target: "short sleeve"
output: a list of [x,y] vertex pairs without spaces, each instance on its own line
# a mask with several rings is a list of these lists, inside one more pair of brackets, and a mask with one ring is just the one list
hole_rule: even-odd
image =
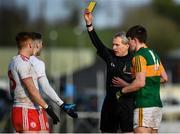
[[133,56],[132,65],[133,69],[135,73],[138,72],[146,72],[147,62],[145,58],[143,56],[139,55],[134,57]]
[[21,79],[26,79],[24,78],[32,77],[31,72],[31,66],[30,62],[24,62],[17,67],[18,73]]

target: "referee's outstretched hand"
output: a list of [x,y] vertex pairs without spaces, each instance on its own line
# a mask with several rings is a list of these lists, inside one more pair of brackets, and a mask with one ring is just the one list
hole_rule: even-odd
[[61,106],[61,107],[63,110],[65,112],[70,116],[73,118],[78,118],[78,114],[74,111],[75,108],[75,104],[69,104],[63,103]]
[[60,123],[60,121],[56,114],[55,114],[51,105],[47,105],[49,106],[45,109],[48,114],[53,120],[53,124],[57,124],[59,121]]
[[112,80],[113,86],[116,87],[124,87],[130,84],[128,83],[122,79],[118,77],[114,77]]

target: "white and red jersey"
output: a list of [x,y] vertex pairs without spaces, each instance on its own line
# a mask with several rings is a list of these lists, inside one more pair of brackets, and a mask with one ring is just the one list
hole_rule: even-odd
[[41,60],[39,59],[35,56],[31,56],[30,58],[30,62],[32,65],[35,71],[38,78],[45,76],[46,76],[45,69],[45,63]]
[[37,76],[34,70],[34,69],[29,61],[29,58],[22,55],[21,55],[14,56],[9,65],[8,72],[8,76],[10,80],[10,90],[14,101],[13,106],[20,107],[33,108],[31,109],[38,108],[39,106],[32,102],[30,98],[29,94],[25,86],[23,85],[22,80],[23,79],[27,78],[32,77],[32,78],[37,89],[38,89]]
[[62,101],[54,90],[50,85],[46,75],[45,68],[45,63],[41,60],[39,59],[35,56],[31,56],[30,58],[30,62],[32,65],[35,71],[38,78],[38,81],[39,89],[45,93],[49,98],[59,106],[61,106],[64,102]]

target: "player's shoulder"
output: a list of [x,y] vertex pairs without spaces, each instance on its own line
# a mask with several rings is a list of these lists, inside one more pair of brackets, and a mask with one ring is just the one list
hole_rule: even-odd
[[35,56],[30,56],[30,63],[35,64],[40,64],[44,63],[44,62]]
[[13,62],[16,64],[29,64],[29,58],[25,56],[21,55],[16,55],[18,56],[14,56],[12,59],[12,63]]
[[9,64],[8,68],[11,69],[16,69],[29,68],[30,67],[30,63],[28,58],[26,57],[20,56],[22,55],[18,55],[16,56],[15,56],[12,58],[10,63]]
[[39,59],[35,56],[30,56],[30,60],[29,58],[30,62],[37,62],[38,60]]
[[31,56],[30,59],[30,63],[34,66],[45,66],[44,62],[35,56]]
[[145,57],[147,56],[149,52],[149,48],[141,48],[136,52],[135,52],[133,57],[142,57],[140,56]]

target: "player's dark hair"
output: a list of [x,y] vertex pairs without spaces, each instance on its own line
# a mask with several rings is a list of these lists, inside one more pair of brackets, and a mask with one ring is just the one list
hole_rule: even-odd
[[28,32],[20,32],[16,35],[15,39],[18,46],[18,48],[20,48],[20,44],[25,41],[29,39],[33,39],[33,37],[32,33]]
[[32,32],[33,38],[35,40],[41,40],[42,39],[42,35],[41,34],[36,32]]
[[147,32],[145,28],[143,26],[139,25],[134,25],[136,26],[132,26],[131,29],[130,27],[126,34],[126,37],[130,37],[132,39],[137,38],[138,39],[140,43],[146,43],[147,37]]

